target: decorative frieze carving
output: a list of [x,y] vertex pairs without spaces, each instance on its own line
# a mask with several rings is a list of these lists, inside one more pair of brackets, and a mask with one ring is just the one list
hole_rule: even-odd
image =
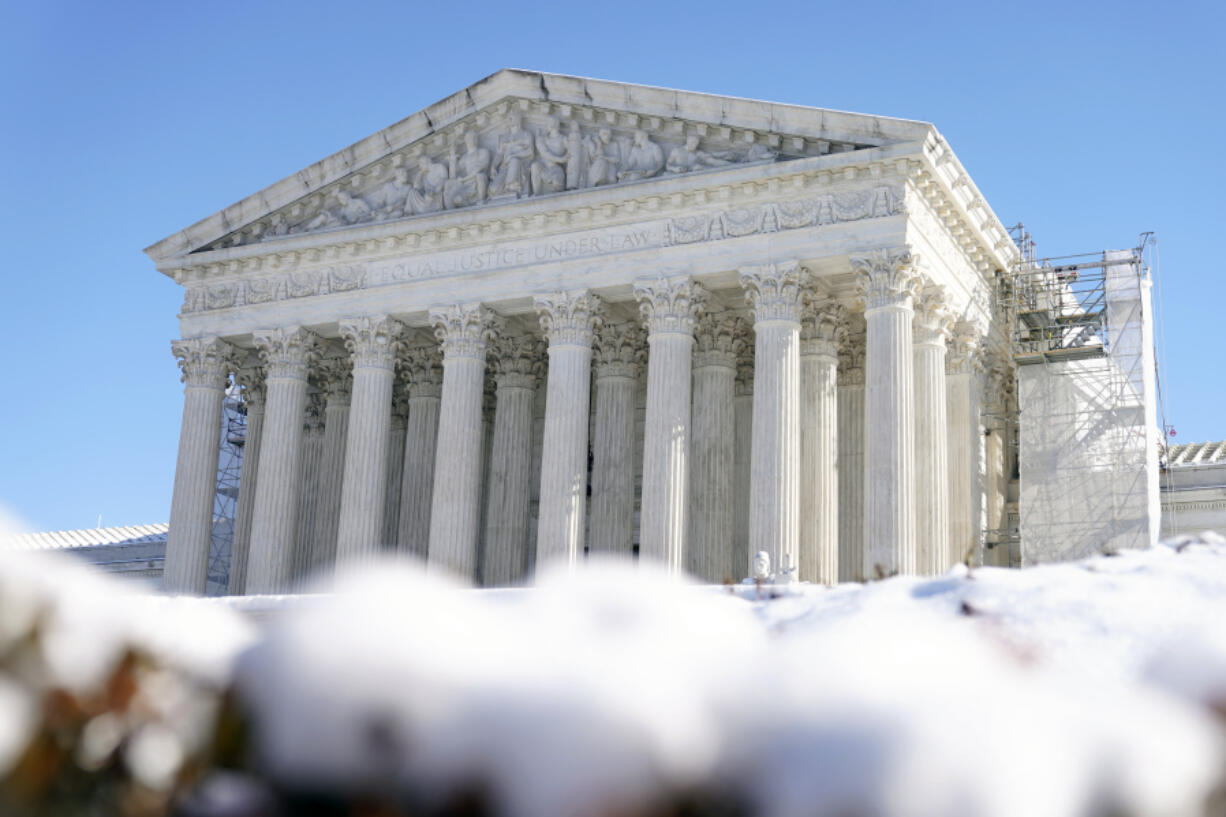
[[946,360],[947,374],[963,374],[980,372],[983,368],[982,348],[983,338],[977,327],[969,321],[958,321],[953,327]]
[[410,397],[440,397],[443,372],[441,350],[436,344],[403,347],[398,360],[400,377],[407,387]]
[[499,388],[505,387],[534,389],[544,369],[545,345],[541,338],[530,335],[497,337],[491,344],[490,368],[493,374],[493,380]]
[[742,329],[743,319],[730,312],[704,313],[698,320],[695,331],[694,367],[720,366],[727,368],[735,368],[738,356],[745,341]]
[[909,247],[871,250],[867,253],[851,256],[850,263],[857,276],[859,294],[866,310],[878,309],[893,306],[911,306],[914,297],[919,294],[923,281],[916,269],[919,260],[911,252]]
[[698,318],[705,309],[707,294],[700,284],[685,276],[666,278],[662,276],[654,280],[642,281],[634,285],[634,294],[639,303],[641,313],[649,335],[662,334],[679,334],[692,335]]
[[832,300],[826,299],[821,301],[812,303],[802,310],[800,336],[800,354],[825,355],[831,357],[837,356],[848,335],[846,307]]
[[244,245],[292,235],[408,217],[487,203],[687,173],[730,165],[773,161],[782,156],[757,140],[737,145],[728,140],[721,141],[700,124],[664,133],[659,127],[624,129],[609,126],[585,127],[570,109],[565,123],[555,115],[535,116],[531,121],[519,110],[508,106],[492,119],[482,114],[458,124],[440,138],[413,145],[373,166],[353,173],[303,201],[296,202],[214,243],[208,249]]
[[243,355],[236,347],[216,337],[205,337],[173,341],[170,346],[181,373],[181,381],[189,387],[201,387],[217,389],[224,389],[231,372],[237,369]]
[[599,298],[584,290],[568,292],[558,292],[534,296],[534,306],[540,317],[541,326],[551,346],[567,345],[588,347],[592,345],[594,333],[601,323],[603,306]]
[[926,344],[944,346],[950,339],[955,317],[948,307],[943,287],[931,286],[922,291],[914,303],[913,336],[915,344]]
[[745,290],[746,299],[753,313],[755,324],[776,321],[799,322],[802,308],[809,294],[810,274],[796,260],[746,267],[739,270],[740,283]]
[[339,330],[346,348],[351,354],[354,368],[367,368],[392,369],[395,361],[403,326],[400,322],[388,316],[369,316],[339,321]]
[[593,347],[594,365],[597,379],[604,377],[625,377],[633,379],[637,378],[646,359],[647,348],[644,329],[636,323],[627,322],[618,324],[603,323],[598,332]]
[[467,303],[434,308],[429,311],[429,319],[442,346],[443,359],[458,358],[471,358],[484,361],[488,341],[501,332],[504,322],[501,317],[480,303]]

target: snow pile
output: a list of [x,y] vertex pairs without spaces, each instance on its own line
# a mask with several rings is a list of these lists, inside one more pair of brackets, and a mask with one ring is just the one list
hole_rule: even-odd
[[138,594],[127,586],[61,554],[0,551],[0,782],[0,814],[78,813],[82,801],[120,813],[117,803],[139,803],[152,809],[168,801],[183,775],[210,749],[220,697],[229,679],[236,656],[254,642],[255,632],[239,615],[201,600],[160,598]]
[[967,815],[1200,815],[1226,769],[1226,744],[1212,708],[1226,702],[1226,645],[1216,629],[1226,622],[1226,542],[1210,542],[1024,571],[959,570],[936,580],[898,578],[863,586],[719,589],[675,583],[647,566],[592,563],[576,574],[547,573],[532,592],[462,591],[410,566],[383,564],[341,577],[333,594],[287,613],[239,663],[236,685],[253,721],[255,770],[295,797],[371,797],[418,814],[463,810],[520,817],[657,813],[661,810],[764,815]]

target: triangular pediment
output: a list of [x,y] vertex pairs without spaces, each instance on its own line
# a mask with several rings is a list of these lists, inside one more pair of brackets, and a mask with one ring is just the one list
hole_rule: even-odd
[[259,244],[293,236],[427,216],[436,213],[639,182],[742,165],[778,162],[923,140],[934,128],[926,123],[524,71],[504,70],[146,249],[157,262],[191,253]]

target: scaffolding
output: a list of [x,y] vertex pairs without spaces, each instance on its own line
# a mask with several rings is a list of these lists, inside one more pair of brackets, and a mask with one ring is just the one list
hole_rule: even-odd
[[238,386],[232,384],[226,391],[223,401],[220,434],[220,442],[207,577],[207,595],[223,595],[227,593],[242,462],[246,433],[246,411]]

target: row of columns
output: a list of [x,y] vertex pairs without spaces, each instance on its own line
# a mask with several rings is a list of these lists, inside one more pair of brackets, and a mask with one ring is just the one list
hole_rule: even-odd
[[[482,527],[487,548],[480,579],[490,585],[519,581],[528,571],[534,398],[547,344],[546,409],[541,457],[537,560],[575,563],[585,546],[592,363],[596,364],[590,549],[624,554],[632,549],[635,505],[634,431],[636,391],[646,341],[647,386],[639,538],[641,556],[712,579],[742,575],[753,552],[767,551],[774,565],[815,583],[945,569],[974,537],[972,468],[977,436],[947,434],[977,415],[969,364],[946,379],[946,348],[953,324],[937,289],[925,286],[907,249],[879,251],[851,258],[865,309],[865,345],[848,342],[846,309],[818,291],[799,262],[746,267],[739,272],[754,324],[724,314],[706,315],[704,288],[686,276],[642,281],[634,289],[644,323],[603,326],[603,304],[586,290],[536,296],[544,338],[503,336],[503,319],[483,304],[455,304],[430,312],[440,350],[401,347],[402,325],[386,315],[340,322],[348,359],[322,359],[323,341],[300,326],[253,333],[264,376],[238,371],[248,402],[248,437],[236,523],[230,592],[284,592],[295,576],[340,560],[361,559],[388,542],[425,558],[431,567],[475,578]],[[203,592],[221,394],[239,351],[215,338],[175,342],[188,386],[165,575],[167,589]],[[486,462],[483,422],[487,351],[493,349],[494,423]],[[308,369],[317,370],[324,403],[308,412]],[[394,390],[397,365],[406,386],[402,395]],[[483,503],[482,470],[490,473]]]

